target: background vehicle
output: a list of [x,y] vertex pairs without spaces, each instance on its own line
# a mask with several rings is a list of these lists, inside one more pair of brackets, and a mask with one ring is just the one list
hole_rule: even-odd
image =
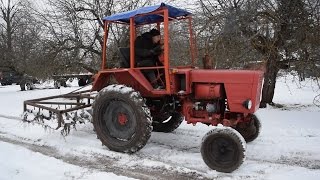
[[20,85],[20,87],[22,91],[27,90],[31,90],[35,88],[35,84],[39,83],[39,81],[35,78],[31,76],[25,75],[21,75],[23,74],[13,71],[1,71],[0,74],[0,82],[2,86],[10,85],[15,84]]
[[78,84],[80,87],[83,86],[87,85],[92,82],[92,78],[93,74],[89,73],[85,73],[87,74],[69,74],[57,75],[53,75],[52,77],[54,81],[54,87],[58,89],[62,86],[66,87],[66,82],[70,79],[76,79],[78,80]]
[[14,71],[0,71],[0,82],[2,86],[11,85],[14,83],[19,84],[23,76],[20,74]]

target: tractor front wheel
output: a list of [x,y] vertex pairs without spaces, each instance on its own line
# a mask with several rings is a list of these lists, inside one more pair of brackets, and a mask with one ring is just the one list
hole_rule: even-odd
[[212,130],[207,133],[204,137],[202,141],[201,150],[202,157],[204,161],[208,166],[210,168],[217,171],[229,173],[235,170],[243,163],[245,156],[245,151],[246,143],[242,136],[238,132],[231,128],[227,127],[219,127]]
[[145,104],[144,100],[139,93],[130,88],[123,85],[110,85],[101,90],[95,99],[93,106],[93,124],[98,137],[104,145],[105,145],[111,150],[119,152],[133,153],[144,147],[151,135],[152,129],[152,119],[150,113],[150,111]]
[[173,112],[168,115],[158,116],[153,118],[153,124],[152,122],[153,127],[153,131],[158,132],[163,132],[168,133],[173,131],[178,128],[184,119],[184,116],[179,112]]

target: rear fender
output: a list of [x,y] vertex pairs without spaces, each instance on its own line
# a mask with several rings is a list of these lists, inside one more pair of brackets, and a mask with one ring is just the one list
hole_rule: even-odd
[[151,85],[141,72],[140,70],[124,69],[120,69],[116,70],[110,70],[100,71],[95,75],[92,90],[96,91],[100,91],[103,88],[109,85],[114,84],[123,84],[127,86],[129,86],[143,94],[148,95],[152,89],[153,89]]
[[93,82],[92,91],[99,91],[104,87],[108,86],[110,83],[109,84],[110,78],[111,73],[107,72],[99,71],[98,73],[93,76]]

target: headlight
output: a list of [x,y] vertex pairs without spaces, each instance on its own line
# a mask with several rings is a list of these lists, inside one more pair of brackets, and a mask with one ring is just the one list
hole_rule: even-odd
[[252,105],[252,101],[249,99],[243,102],[243,106],[249,110],[251,109]]

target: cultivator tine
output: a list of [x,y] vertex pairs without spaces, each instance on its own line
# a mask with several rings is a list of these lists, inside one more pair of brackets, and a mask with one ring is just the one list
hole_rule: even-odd
[[50,112],[48,116],[43,113],[44,110],[39,108],[37,111],[35,108],[32,110],[27,109],[23,114],[23,121],[26,122],[34,124],[38,124],[42,126],[46,129],[49,129],[54,130],[54,128],[44,122],[50,120],[52,118],[52,114]]
[[63,118],[61,113],[59,113],[57,119],[58,117],[58,125],[56,129],[57,131],[62,125]]

